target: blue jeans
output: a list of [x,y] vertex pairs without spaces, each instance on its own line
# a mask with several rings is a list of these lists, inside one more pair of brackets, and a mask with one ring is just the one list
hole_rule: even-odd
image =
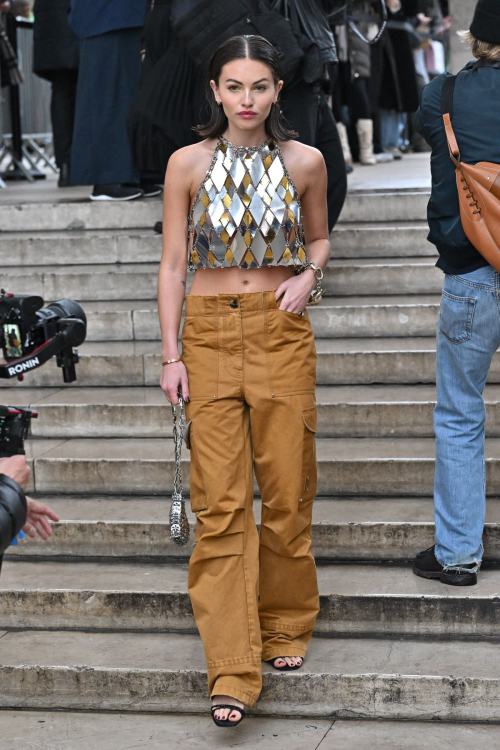
[[475,563],[479,566],[483,552],[482,538],[485,514],[485,467],[484,444],[485,407],[482,395],[493,355],[500,345],[500,275],[490,265],[460,276],[446,275],[444,284],[437,330],[437,403],[434,413],[434,426],[436,438],[436,463],[434,489],[436,536],[435,558],[444,566],[458,566]]

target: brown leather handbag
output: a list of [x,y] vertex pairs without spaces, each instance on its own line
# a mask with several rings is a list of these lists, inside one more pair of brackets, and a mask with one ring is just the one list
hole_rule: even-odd
[[[444,124],[451,158],[455,167],[462,225],[466,235],[474,246],[496,270],[500,272],[500,164],[489,162],[480,162],[474,165],[468,164],[461,161],[459,148],[452,125],[453,95],[457,76],[450,76],[445,79],[442,91],[441,101]],[[473,67],[500,67],[499,63],[493,63],[480,59]]]

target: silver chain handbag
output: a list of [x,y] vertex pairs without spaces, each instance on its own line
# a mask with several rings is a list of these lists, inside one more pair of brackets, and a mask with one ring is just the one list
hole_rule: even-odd
[[170,523],[170,539],[178,545],[184,545],[189,541],[190,528],[189,521],[186,513],[185,504],[182,494],[181,463],[181,447],[183,434],[186,426],[184,406],[184,399],[179,394],[179,424],[177,424],[176,405],[171,403],[173,419],[173,431],[175,454],[175,467],[172,498],[169,517]]

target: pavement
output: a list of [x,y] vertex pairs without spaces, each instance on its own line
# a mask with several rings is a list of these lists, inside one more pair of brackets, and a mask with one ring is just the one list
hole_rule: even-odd
[[437,748],[452,748],[456,750],[492,750],[497,747],[500,737],[500,727],[491,725],[450,725],[445,723],[332,721],[328,720],[270,718],[246,718],[242,724],[228,732],[216,727],[208,716],[67,712],[17,711],[0,712],[3,747],[14,750],[87,750],[90,746],[102,750],[171,750],[181,747],[185,750],[220,750],[224,748],[239,748],[243,750],[433,750]]

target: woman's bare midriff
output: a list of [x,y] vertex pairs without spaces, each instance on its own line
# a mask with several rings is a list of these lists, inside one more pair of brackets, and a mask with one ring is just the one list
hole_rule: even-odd
[[188,295],[216,295],[222,293],[245,293],[275,290],[284,281],[294,275],[293,268],[287,267],[272,266],[260,268],[249,269],[233,268],[196,268],[195,275]]

